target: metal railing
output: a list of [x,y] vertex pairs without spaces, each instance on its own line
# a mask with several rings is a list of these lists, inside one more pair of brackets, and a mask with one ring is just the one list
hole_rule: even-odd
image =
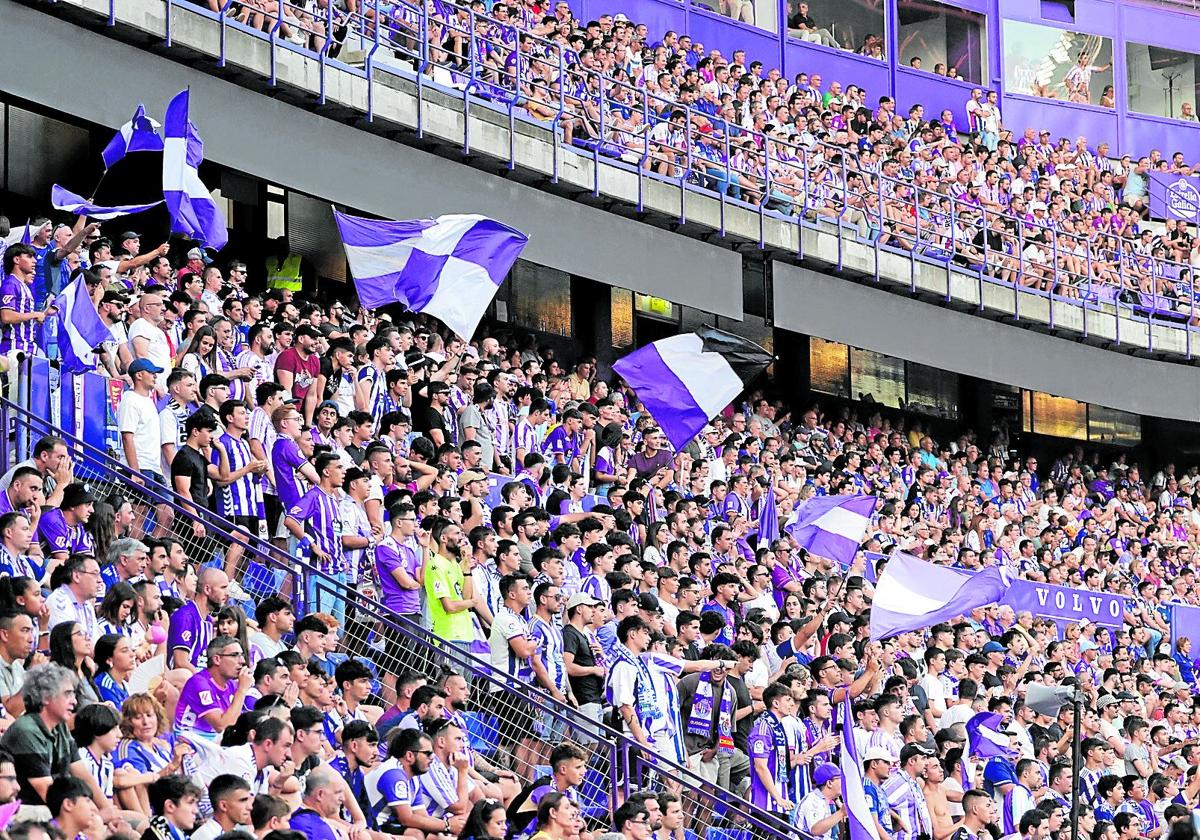
[[[32,452],[37,440],[49,434],[63,438],[76,465],[76,479],[86,481],[99,500],[116,493],[133,502],[135,493],[168,515],[167,536],[183,545],[192,563],[228,569],[231,546],[238,557],[231,577],[249,597],[230,600],[252,616],[255,600],[277,593],[291,597],[298,617],[311,611],[311,604],[334,602],[343,616],[339,657],[361,658],[375,674],[376,697],[388,704],[394,697],[395,676],[414,671],[435,680],[451,671],[469,676],[475,700],[463,720],[473,749],[497,770],[510,770],[525,782],[546,774],[550,744],[561,738],[586,744],[588,772],[578,796],[585,815],[596,824],[607,823],[612,810],[633,792],[647,786],[672,790],[682,798],[689,829],[695,836],[723,840],[807,837],[792,826],[707,783],[688,769],[643,748],[629,736],[587,719],[576,708],[558,701],[536,686],[519,684],[492,669],[487,660],[462,647],[446,643],[425,628],[389,610],[361,588],[325,573],[302,554],[293,556],[206,508],[193,513],[187,502],[141,473],[133,473],[113,456],[53,426],[50,421],[0,397],[0,428],[9,429],[9,445],[0,451],[0,470],[5,471]],[[401,639],[400,646],[389,648],[384,639]],[[203,535],[193,526],[203,524]]]
[[[880,269],[885,254],[907,257],[910,292],[918,292],[918,266],[944,267],[946,301],[973,286],[978,311],[986,309],[984,288],[1000,285],[1012,290],[1011,316],[1018,320],[1025,295],[1046,299],[1050,328],[1092,334],[1097,312],[1115,318],[1115,345],[1131,343],[1120,322],[1131,319],[1146,326],[1145,349],[1192,356],[1192,333],[1199,327],[1190,280],[1173,289],[1168,282],[1187,266],[1137,253],[1121,235],[1111,249],[1102,240],[1110,235],[1089,225],[1084,233],[1069,231],[1053,219],[1044,224],[1055,233],[1047,247],[1050,265],[1023,256],[1029,235],[1041,225],[881,173],[860,161],[857,149],[756,131],[636,85],[622,68],[606,75],[571,63],[567,44],[535,36],[518,22],[498,19],[446,0],[422,2],[365,0],[340,9],[331,1],[310,11],[283,0],[256,0],[234,6],[231,0],[209,0],[209,7],[186,0],[166,0],[165,43],[173,43],[174,16],[182,11],[215,19],[221,27],[217,66],[227,65],[229,29],[270,42],[268,84],[277,86],[279,49],[293,51],[317,63],[318,103],[326,102],[327,74],[332,67],[366,80],[366,120],[374,121],[378,75],[392,75],[416,85],[416,136],[427,134],[426,89],[436,89],[458,101],[463,114],[462,153],[475,153],[470,110],[481,107],[505,114],[508,124],[507,167],[517,167],[516,122],[544,130],[552,147],[549,181],[559,183],[565,151],[592,158],[592,195],[601,194],[601,165],[637,174],[636,210],[645,211],[647,181],[658,181],[678,189],[678,222],[688,223],[688,196],[702,195],[719,202],[718,234],[726,236],[730,209],[757,214],[757,245],[768,249],[768,223],[795,225],[795,259],[815,258],[805,251],[804,233],[827,225],[836,231],[835,271],[845,270],[850,242],[870,250],[875,264],[865,272],[876,282],[899,280]],[[970,260],[971,247],[959,235],[959,222],[970,216],[966,234],[988,229],[990,217],[1000,216],[1010,248],[1001,254],[984,243],[979,261]],[[1184,331],[1183,340],[1169,347],[1154,347],[1154,327]],[[1064,306],[1080,310],[1079,318],[1063,324],[1057,319]],[[108,22],[115,25],[117,0],[108,0]],[[861,190],[847,189],[847,177],[861,178]],[[931,201],[949,202],[939,213],[930,212]],[[902,188],[914,194],[911,203],[896,198]],[[929,218],[951,220],[940,231]],[[1065,269],[1065,263],[1081,263],[1084,271]],[[914,215],[914,224],[901,224],[905,212]],[[672,127],[671,113],[684,115]]]

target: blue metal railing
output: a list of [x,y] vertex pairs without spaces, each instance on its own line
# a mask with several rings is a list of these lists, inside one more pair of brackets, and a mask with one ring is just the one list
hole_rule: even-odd
[[[556,700],[536,686],[515,687],[507,678],[492,671],[488,662],[459,647],[443,643],[438,637],[308,562],[305,556],[291,556],[207,508],[191,513],[188,503],[144,474],[134,472],[107,453],[53,426],[51,422],[6,399],[0,397],[0,428],[9,429],[11,447],[0,447],[0,472],[6,471],[32,450],[34,441],[46,435],[55,435],[65,440],[77,463],[87,465],[79,477],[117,488],[128,487],[134,478],[139,482],[138,493],[170,510],[175,524],[200,522],[207,532],[206,539],[228,547],[232,542],[240,546],[249,560],[273,575],[273,583],[290,589],[299,614],[304,614],[306,594],[316,592],[331,595],[348,607],[395,631],[428,655],[430,661],[444,661],[463,672],[511,694],[516,702],[527,703],[566,726],[598,736],[598,746],[593,750],[604,758],[599,765],[609,778],[610,789],[623,799],[636,789],[638,777],[617,777],[616,767],[643,767],[685,798],[685,809],[705,815],[705,824],[715,822],[752,831],[754,838],[802,838],[806,836],[786,823],[712,786],[684,767],[646,750],[629,736],[593,722],[571,706]],[[195,545],[189,529],[174,528],[174,534],[186,545]],[[204,565],[218,561],[210,557],[192,558]],[[616,799],[610,796],[605,803],[612,805]],[[743,840],[735,832],[732,840]]]
[[[594,164],[637,172],[637,211],[645,211],[645,179],[652,178],[679,189],[678,222],[688,224],[688,192],[719,202],[718,234],[728,236],[727,214],[730,207],[757,214],[757,245],[774,250],[767,233],[769,222],[795,226],[795,259],[818,256],[805,253],[804,232],[817,228],[823,216],[836,231],[838,246],[830,267],[842,272],[854,233],[844,221],[851,200],[844,179],[827,186],[832,155],[843,156],[836,174],[846,173],[848,149],[815,142],[806,146],[714,119],[696,109],[637,88],[625,77],[567,68],[564,46],[447,0],[437,4],[449,17],[445,22],[425,2],[365,0],[359,12],[335,14],[327,4],[325,41],[317,51],[277,36],[284,15],[278,15],[265,32],[186,0],[165,0],[167,45],[173,43],[174,15],[183,11],[217,20],[221,28],[218,67],[228,62],[226,29],[268,41],[270,49],[269,85],[276,86],[278,52],[281,47],[315,62],[320,76],[318,98],[323,101],[330,67],[366,79],[367,121],[376,119],[375,77],[384,73],[416,85],[416,133],[426,135],[425,93],[436,89],[460,103],[463,117],[462,153],[477,154],[468,117],[474,107],[502,112],[509,122],[508,169],[517,167],[514,128],[518,121],[548,130],[552,147],[549,181],[560,182],[563,150],[574,148],[561,139],[563,119],[586,110],[585,101],[560,82],[585,88],[589,75],[600,79],[593,128],[599,136],[573,144]],[[873,269],[865,272],[877,282],[890,279],[879,268],[884,254],[901,254],[909,260],[909,292],[917,293],[919,264],[945,270],[948,298],[956,275],[974,283],[977,310],[984,311],[984,288],[995,284],[1012,288],[1012,316],[1020,321],[1023,296],[1047,300],[1049,327],[1090,335],[1096,314],[1117,315],[1112,340],[1117,346],[1131,342],[1120,334],[1122,317],[1146,324],[1146,349],[1192,357],[1192,332],[1199,327],[1192,284],[1178,289],[1174,299],[1163,295],[1163,281],[1188,265],[1132,254],[1119,240],[1112,265],[1092,254],[1101,233],[1067,234],[1059,230],[1049,246],[1053,283],[1025,285],[1031,268],[1022,256],[1031,222],[861,169],[854,170],[876,184],[861,197],[872,234],[862,244],[874,257]],[[967,230],[987,229],[989,216],[1001,215],[1008,226],[1003,256],[984,245],[984,260],[975,266],[953,257],[967,246],[955,226],[934,231],[938,218],[962,219],[968,210],[980,216]],[[886,235],[897,185],[912,189],[914,200],[904,205],[914,214],[915,230],[911,246]],[[637,111],[642,115],[641,144],[628,147],[622,161],[605,153],[613,137],[626,133],[613,115]],[[650,127],[675,110],[684,111],[686,127],[674,148],[650,141]],[[430,44],[429,33],[434,29],[466,35],[466,55],[452,56]],[[524,39],[545,55],[519,58],[511,72],[478,56],[517,50]],[[1087,272],[1065,277],[1058,235],[1082,251]],[[362,68],[330,55],[335,21],[349,31],[343,50],[363,55]],[[1183,332],[1182,350],[1155,345],[1154,327]],[[795,179],[799,184],[787,201],[796,214],[771,209],[781,202],[771,187]],[[538,93],[554,113],[548,120],[536,119],[525,107]],[[1057,315],[1064,305],[1080,311],[1082,324],[1062,324]],[[553,81],[535,78],[528,68],[540,62],[556,73]],[[1018,269],[1010,280],[1001,280],[997,260],[1015,261]],[[723,154],[706,156],[700,169],[695,165],[702,149],[715,149]],[[115,24],[117,0],[108,0],[109,19]],[[592,194],[600,193],[599,170],[592,174]],[[704,122],[726,129],[704,136]],[[809,156],[817,151],[826,157],[814,167]],[[945,210],[934,209],[937,202],[949,202]],[[660,163],[673,172],[657,173]]]

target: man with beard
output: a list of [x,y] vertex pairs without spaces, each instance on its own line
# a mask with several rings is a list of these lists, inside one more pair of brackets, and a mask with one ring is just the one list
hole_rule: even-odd
[[401,834],[411,830],[435,834],[460,832],[467,821],[465,815],[448,815],[443,818],[434,818],[429,812],[430,801],[418,779],[428,771],[432,752],[432,743],[429,737],[418,729],[398,730],[389,747],[388,758],[368,774],[365,780],[365,787],[375,824],[387,834]]
[[433,634],[446,642],[465,648],[475,641],[475,630],[471,612],[474,601],[472,573],[475,561],[467,547],[462,529],[453,521],[438,518],[429,531],[436,549],[427,566],[424,583]]
[[[511,771],[497,767],[481,755],[472,751],[468,753],[471,762],[469,772],[473,782],[483,790],[485,798],[499,799],[504,802],[510,802],[520,789],[520,784],[517,776]],[[470,700],[471,686],[463,675],[448,671],[443,677],[441,685],[445,703],[443,717],[466,731],[466,720],[464,716]],[[495,777],[495,782],[489,781]]]

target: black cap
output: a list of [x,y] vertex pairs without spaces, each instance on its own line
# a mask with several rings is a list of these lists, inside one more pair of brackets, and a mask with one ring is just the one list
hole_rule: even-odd
[[902,766],[915,755],[928,756],[933,756],[935,752],[922,744],[913,743],[904,746],[900,751],[899,762]]
[[343,485],[343,489],[348,492],[351,484],[355,481],[370,477],[368,473],[358,467],[352,467],[346,470]]
[[425,367],[429,362],[425,354],[418,350],[410,350],[405,355],[405,368],[416,370]]
[[140,239],[140,234],[136,232],[132,231],[126,231],[119,236],[119,241],[124,241],[130,239]]
[[653,593],[645,592],[638,596],[638,608],[647,612],[658,613],[662,613],[663,611],[658,599]]
[[321,337],[321,333],[314,327],[310,324],[306,323],[298,327],[295,331],[296,338],[304,336],[314,339]]

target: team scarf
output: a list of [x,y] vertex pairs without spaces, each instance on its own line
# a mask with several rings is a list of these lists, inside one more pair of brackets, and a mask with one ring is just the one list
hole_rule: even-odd
[[[712,723],[714,703],[714,694],[710,673],[702,673],[696,687],[691,714],[688,724],[688,734],[698,736],[709,737],[712,732]],[[722,683],[722,689],[717,722],[717,746],[720,752],[730,752],[734,749],[733,732],[733,710],[734,690],[727,680]]]
[[781,791],[788,791],[789,757],[787,738],[785,729],[782,723],[774,713],[768,711],[763,714],[761,719],[769,729],[773,742],[773,748],[775,756],[774,771],[774,781],[777,789]]
[[637,669],[638,677],[635,683],[635,710],[643,730],[648,730],[650,722],[663,718],[663,710],[659,708],[651,674],[648,667],[641,657],[634,654],[622,643],[618,643],[614,648],[614,654],[617,661],[628,663]]

